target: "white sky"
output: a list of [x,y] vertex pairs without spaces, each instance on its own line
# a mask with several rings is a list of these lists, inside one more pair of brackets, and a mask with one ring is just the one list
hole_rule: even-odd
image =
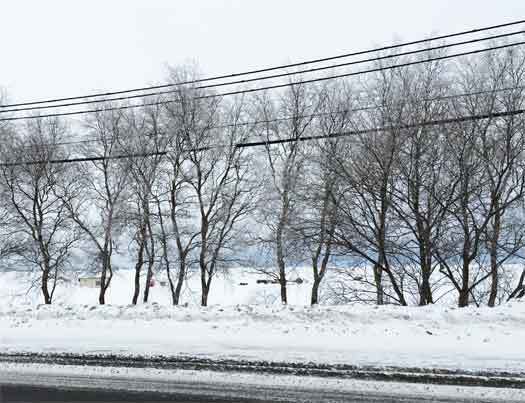
[[388,44],[394,39],[411,40],[437,33],[442,34],[525,18],[525,0],[257,0],[0,0],[0,87],[7,88],[11,102],[81,94],[94,91],[122,89],[160,82],[165,77],[166,63],[173,65],[195,60],[207,76],[326,56]]

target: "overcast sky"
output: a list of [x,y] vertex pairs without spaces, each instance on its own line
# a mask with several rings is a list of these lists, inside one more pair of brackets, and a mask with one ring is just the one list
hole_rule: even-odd
[[225,73],[348,52],[391,43],[394,39],[413,40],[434,33],[445,33],[507,22],[525,18],[525,0],[247,0],[0,0],[0,87],[6,88],[12,100],[20,101],[81,94],[94,91],[122,89],[160,82],[166,75],[166,64],[178,64],[193,60],[198,62],[202,71],[208,75]]

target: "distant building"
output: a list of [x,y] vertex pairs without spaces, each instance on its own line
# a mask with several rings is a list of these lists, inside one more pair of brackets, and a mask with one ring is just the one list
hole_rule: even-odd
[[78,279],[80,287],[92,288],[96,288],[100,287],[101,283],[101,281],[100,276],[83,276],[85,277],[81,277]]

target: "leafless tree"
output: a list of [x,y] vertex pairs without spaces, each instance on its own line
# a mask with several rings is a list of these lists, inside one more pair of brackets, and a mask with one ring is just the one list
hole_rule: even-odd
[[[525,246],[525,229],[523,219],[516,211],[517,202],[523,202],[525,156],[524,152],[525,142],[524,121],[521,116],[511,116],[496,120],[492,132],[482,132],[481,157],[484,164],[488,182],[489,200],[489,207],[493,210],[486,213],[493,215],[485,229],[486,246],[490,259],[490,293],[487,302],[489,306],[495,306],[500,290],[500,272],[503,265]],[[512,89],[498,94],[495,107],[501,110],[518,110],[523,108],[524,90],[522,85],[525,72],[525,53],[516,49],[510,49],[503,52],[488,55],[487,60],[489,75],[499,86]]]
[[125,114],[126,137],[122,146],[126,153],[134,156],[130,161],[130,169],[129,186],[131,190],[130,207],[127,212],[127,218],[137,253],[135,264],[134,291],[132,303],[136,305],[140,292],[140,279],[143,266],[147,265],[146,279],[143,297],[143,302],[147,302],[152,281],[154,268],[158,255],[157,251],[158,237],[155,231],[155,227],[158,219],[156,208],[156,196],[160,173],[167,149],[170,143],[170,138],[164,131],[160,106],[152,106],[138,111],[128,110]]
[[[9,192],[0,191],[0,262],[9,264],[14,258],[21,256],[26,247],[25,242],[26,241],[23,232],[17,224],[16,218],[12,216],[11,212]],[[11,122],[3,121],[0,124],[0,151],[1,153],[0,162],[6,162],[10,156],[10,151],[12,147],[9,143],[11,139],[15,136],[15,127]],[[0,105],[7,102],[7,94],[0,87]]]
[[[462,65],[461,91],[475,94],[455,100],[453,104],[456,116],[487,115],[486,119],[467,122],[459,122],[449,127],[445,135],[448,171],[447,175],[456,178],[457,184],[454,188],[454,200],[449,209],[452,223],[447,232],[447,243],[438,254],[441,270],[450,280],[458,292],[458,305],[462,307],[467,306],[475,288],[491,276],[497,288],[498,243],[501,233],[501,220],[507,210],[518,200],[522,198],[525,185],[523,175],[516,170],[523,153],[523,143],[521,131],[516,129],[516,120],[495,118],[493,114],[502,110],[499,102],[497,89],[504,86],[506,70],[505,63],[496,67],[489,55],[481,63],[477,61]],[[487,244],[491,253],[491,269],[481,273],[484,248]],[[495,129],[502,124],[504,128],[498,136]],[[490,299],[495,302],[495,291]]]
[[319,304],[319,288],[334,254],[335,232],[338,219],[338,179],[333,162],[337,155],[342,138],[338,136],[329,137],[347,131],[349,126],[350,109],[352,105],[350,89],[343,80],[322,86],[318,95],[320,101],[319,114],[312,124],[312,128],[318,136],[326,137],[311,143],[301,149],[305,162],[303,180],[297,185],[298,208],[301,212],[293,224],[292,229],[309,254],[313,272],[313,281],[310,301],[312,305]]
[[205,137],[198,140],[199,144],[211,146],[218,139],[222,142],[222,146],[218,149],[211,148],[207,153],[198,150],[190,151],[189,161],[192,174],[190,183],[197,201],[200,225],[199,265],[200,269],[202,294],[201,305],[207,306],[211,282],[223,262],[224,252],[231,244],[235,240],[236,228],[251,210],[251,187],[249,181],[249,173],[250,163],[246,156],[245,149],[236,145],[246,139],[246,127],[239,125],[241,116],[241,103],[230,106],[228,113],[228,122],[233,122],[225,129],[204,132]]
[[59,144],[66,134],[65,126],[57,119],[36,119],[29,122],[24,126],[16,128],[9,140],[9,145],[5,147],[1,170],[3,182],[3,200],[7,202],[10,225],[16,225],[15,233],[22,234],[28,239],[23,249],[17,251],[34,267],[38,267],[41,273],[40,286],[45,305],[51,304],[53,299],[60,273],[66,268],[79,235],[68,214],[64,200],[76,197],[71,165],[51,162],[66,157],[64,150]]
[[[171,165],[169,192],[170,198],[171,221],[179,257],[179,281],[173,297],[176,303],[180,294],[180,282],[185,273],[188,253],[195,249],[201,284],[201,304],[206,307],[212,281],[218,271],[225,263],[226,253],[234,241],[237,227],[250,211],[251,201],[249,196],[251,187],[248,180],[250,164],[243,147],[237,147],[247,136],[247,126],[242,123],[244,112],[242,97],[228,103],[217,97],[202,97],[207,93],[189,85],[177,92],[176,103],[167,109],[170,118],[175,150],[169,157]],[[193,206],[197,234],[184,234],[179,224],[181,220],[178,214],[189,211],[188,205]]]
[[[193,213],[195,209],[195,200],[190,183],[191,173],[190,150],[196,145],[194,132],[204,132],[212,129],[215,121],[214,115],[216,107],[215,102],[205,104],[192,101],[195,90],[191,87],[183,87],[172,95],[172,102],[165,105],[164,109],[165,123],[165,130],[169,138],[170,147],[163,167],[159,173],[159,191],[155,196],[155,200],[159,219],[160,239],[162,251],[162,259],[170,287],[173,305],[179,305],[183,285],[186,278],[193,259],[192,254],[198,246],[197,240],[200,235],[197,222]],[[199,75],[194,67],[184,67],[170,70],[170,82],[186,82],[195,80]],[[176,252],[174,257],[170,250],[174,243]],[[206,110],[211,111],[211,117],[206,116]],[[176,279],[172,277],[176,265]]]
[[[447,217],[447,208],[451,201],[450,187],[454,185],[443,172],[444,150],[439,127],[429,126],[416,127],[405,130],[403,144],[400,149],[399,164],[399,172],[393,188],[392,209],[396,218],[400,223],[404,236],[400,237],[397,243],[397,256],[407,275],[416,285],[419,306],[434,302],[431,277],[436,269],[434,251],[442,234],[443,224]],[[444,76],[446,66],[441,60],[412,68],[402,70],[397,77],[401,84],[401,95],[407,102],[402,121],[408,126],[445,118],[449,107],[446,101],[449,87]]]
[[68,200],[67,206],[71,217],[83,232],[88,241],[96,251],[96,260],[100,266],[100,279],[99,304],[106,304],[106,292],[110,285],[113,274],[112,258],[117,246],[118,237],[122,234],[123,218],[123,209],[128,198],[126,193],[128,189],[130,166],[130,158],[119,158],[126,153],[122,146],[122,142],[126,137],[123,132],[126,125],[123,110],[100,112],[93,115],[86,121],[86,129],[94,141],[84,144],[80,151],[88,160],[79,166],[77,178],[77,184],[84,197]]
[[[255,99],[253,113],[255,120],[262,121],[254,129],[261,139],[268,142],[266,146],[266,160],[269,171],[269,178],[259,212],[266,233],[257,239],[273,253],[275,258],[276,270],[262,270],[280,283],[281,303],[288,303],[287,290],[287,261],[293,259],[298,250],[297,241],[293,231],[294,215],[298,214],[297,208],[297,187],[303,174],[304,160],[301,148],[303,144],[301,139],[308,135],[315,115],[319,108],[319,101],[315,89],[307,85],[301,84],[288,87],[278,100],[270,99],[266,93]],[[275,144],[268,143],[273,140],[286,140],[283,142]]]
[[399,161],[401,147],[404,141],[405,134],[401,128],[408,103],[402,96],[402,82],[399,78],[400,70],[386,70],[368,83],[365,88],[374,107],[367,108],[359,114],[352,117],[352,127],[357,130],[382,128],[378,131],[360,132],[343,143],[336,159],[336,170],[342,184],[339,209],[340,222],[336,234],[338,246],[354,257],[366,261],[372,266],[376,288],[377,304],[384,304],[384,287],[383,273],[387,276],[398,304],[407,305],[401,284],[402,271],[396,271],[393,264],[396,247],[396,240],[400,237],[399,229],[392,217],[392,207],[393,191],[399,172]]

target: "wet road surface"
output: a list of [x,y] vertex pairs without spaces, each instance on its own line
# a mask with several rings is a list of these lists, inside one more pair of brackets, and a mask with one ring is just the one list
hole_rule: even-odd
[[[207,385],[202,385],[204,390],[200,390],[199,385],[193,385],[194,390],[188,392],[188,385],[180,385],[181,392],[158,392],[146,392],[115,390],[102,390],[75,388],[61,388],[11,384],[9,385],[0,385],[0,402],[34,403],[47,402],[59,403],[86,402],[124,402],[128,403],[149,402],[210,403],[255,403],[292,402],[296,403],[317,402],[373,403],[386,402],[398,403],[419,402],[465,402],[469,400],[424,398],[407,396],[388,396],[388,394],[368,394],[349,392],[318,392],[294,390],[281,390],[257,388],[257,390],[247,391],[232,391],[232,397],[220,396],[225,394],[224,390],[217,391],[219,396],[214,395],[214,391]],[[175,390],[178,385],[171,385]]]

